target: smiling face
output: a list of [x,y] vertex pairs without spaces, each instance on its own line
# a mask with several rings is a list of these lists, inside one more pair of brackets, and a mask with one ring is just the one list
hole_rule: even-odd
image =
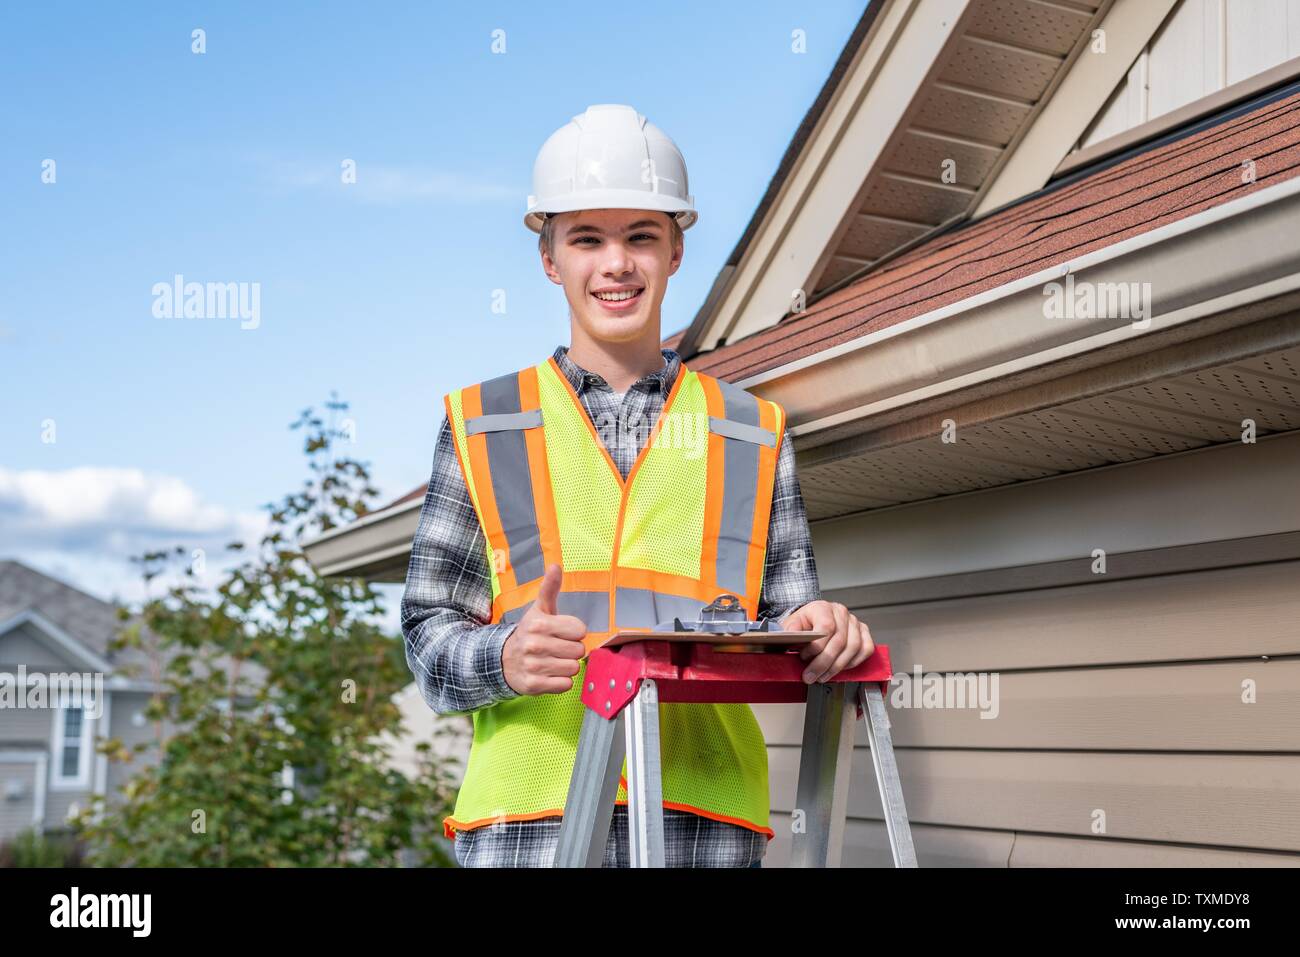
[[659,340],[660,309],[669,277],[679,269],[684,250],[680,232],[674,228],[672,217],[665,212],[625,209],[601,209],[561,213],[553,217],[551,250],[541,249],[542,266],[551,280],[563,286],[575,325],[590,338],[607,342],[628,342],[650,336]]

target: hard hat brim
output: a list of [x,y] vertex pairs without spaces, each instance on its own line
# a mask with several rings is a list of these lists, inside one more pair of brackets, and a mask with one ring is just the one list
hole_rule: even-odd
[[691,199],[685,200],[665,194],[658,194],[641,190],[609,189],[605,190],[588,190],[579,195],[572,195],[538,203],[525,214],[524,223],[531,231],[540,234],[545,215],[591,209],[615,208],[620,209],[642,209],[667,213],[675,216],[680,227],[685,230],[695,223],[698,216]]

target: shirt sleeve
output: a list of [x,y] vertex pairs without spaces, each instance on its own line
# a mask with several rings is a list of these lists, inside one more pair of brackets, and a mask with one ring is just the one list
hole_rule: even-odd
[[519,695],[505,680],[501,649],[516,625],[512,623],[491,624],[491,581],[485,539],[457,459],[449,422],[444,415],[436,445],[431,476],[414,537],[400,612],[407,662],[427,704],[437,714],[466,714]]
[[821,594],[805,507],[797,475],[792,437],[786,432],[779,451],[775,478],[763,582],[758,609],[759,620],[772,619],[779,622],[803,605],[821,598]]

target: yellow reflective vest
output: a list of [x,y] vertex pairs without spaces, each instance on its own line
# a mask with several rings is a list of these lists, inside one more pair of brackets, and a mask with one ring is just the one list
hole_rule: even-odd
[[[589,653],[622,628],[648,628],[676,617],[696,619],[701,607],[725,592],[739,597],[750,619],[757,619],[777,458],[785,427],[784,409],[722,380],[681,366],[664,406],[625,482],[563,371],[551,358],[535,366],[451,392],[444,400],[464,478],[485,536],[492,591],[491,622],[518,621],[536,598],[547,564],[562,564],[563,579],[556,610],[582,619],[588,630],[584,643]],[[511,698],[473,712],[474,735],[468,764],[453,814],[444,820],[444,834],[510,821],[563,815],[583,716],[580,694],[587,659],[569,692]],[[767,747],[748,704],[662,703],[659,712],[664,805],[763,832],[770,840]],[[616,802],[627,802],[625,763]]]

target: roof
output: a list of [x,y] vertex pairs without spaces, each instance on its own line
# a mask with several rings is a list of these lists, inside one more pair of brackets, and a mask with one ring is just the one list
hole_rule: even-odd
[[[723,264],[724,268],[738,264],[764,217],[781,190],[805,145],[825,112],[828,105],[884,4],[882,0],[875,0],[867,5],[840,53],[821,89],[793,135],[766,190],[731,253]],[[689,327],[680,334],[689,333]]]
[[[1258,190],[1300,175],[1300,92],[1291,92],[1207,125],[1180,138],[1147,149],[1045,190],[931,239],[774,326],[711,351],[687,357],[690,367],[735,382],[978,294]],[[1247,161],[1254,163],[1254,181],[1245,181],[1242,165]]]
[[[870,0],[841,51],[830,73],[791,139],[768,186],[736,244],[721,268],[716,284],[739,263],[769,209],[781,190],[811,134],[819,122],[883,5],[883,0]],[[677,335],[677,343],[687,340],[687,345],[693,345],[690,334],[710,307],[712,298],[710,294],[701,306],[694,321]]]
[[375,511],[380,511],[400,505],[416,499],[422,498],[427,491],[427,484],[421,484],[398,498],[380,507]]
[[[797,296],[813,301],[959,220],[976,215],[1046,184],[1059,157],[1065,154],[1177,0],[1070,0],[1064,3],[1035,0],[874,0],[844,47],[832,73],[789,146],[757,209],[682,340],[685,357],[754,334],[789,312]],[[1099,28],[1114,39],[1104,58],[1086,55]]]
[[[118,606],[95,597],[75,587],[15,560],[0,560],[0,623],[12,620],[25,612],[34,612],[92,653],[119,668],[126,669],[126,677],[141,681],[149,681],[150,654],[139,648],[126,648],[109,651],[108,646],[126,624],[118,618]],[[248,661],[241,669],[251,683],[260,683],[264,676],[263,668]],[[131,615],[127,622],[139,622],[139,615]],[[163,651],[164,659],[180,651]]]
[[91,652],[110,661],[121,658],[123,653],[110,654],[106,647],[121,627],[115,606],[17,561],[0,561],[0,622],[7,621],[25,611],[35,611]]

